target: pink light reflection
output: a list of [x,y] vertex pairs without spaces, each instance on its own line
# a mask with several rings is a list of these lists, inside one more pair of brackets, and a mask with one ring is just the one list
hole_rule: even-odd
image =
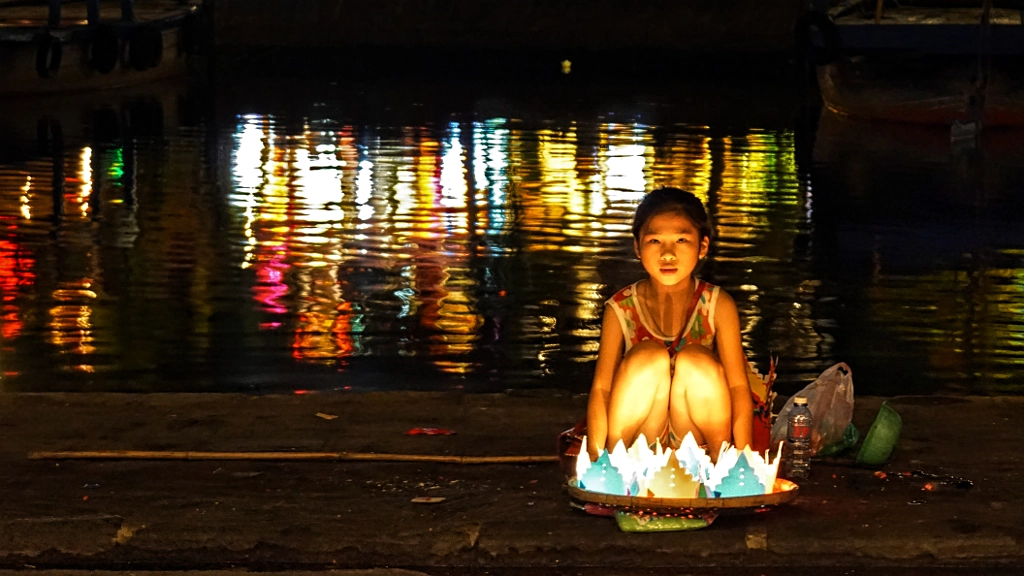
[[284,273],[290,266],[284,262],[284,253],[281,251],[276,253],[268,260],[257,262],[254,266],[258,283],[253,288],[254,298],[261,306],[260,310],[275,314],[287,314],[287,309],[279,303],[278,299],[287,294],[289,290],[287,285],[283,283]]

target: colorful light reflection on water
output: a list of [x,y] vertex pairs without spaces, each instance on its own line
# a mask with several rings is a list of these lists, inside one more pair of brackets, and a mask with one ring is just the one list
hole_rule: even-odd
[[709,205],[718,235],[704,276],[731,291],[740,307],[745,347],[758,364],[780,356],[780,387],[796,387],[839,359],[866,370],[861,392],[1021,391],[1008,383],[1024,372],[1024,329],[1018,315],[1024,307],[1024,242],[987,240],[937,252],[921,246],[927,265],[900,261],[900,239],[920,234],[918,222],[850,224],[843,215],[859,202],[846,183],[852,160],[799,166],[795,127],[720,126],[580,116],[527,121],[504,115],[456,114],[446,121],[372,123],[326,114],[244,113],[229,120],[104,141],[69,138],[55,159],[40,155],[0,164],[0,286],[3,296],[3,388],[13,390],[286,390],[443,388],[493,389],[555,387],[585,392],[597,351],[602,303],[615,289],[640,277],[629,231],[633,208],[647,190],[666,184],[695,191]]
[[[596,268],[602,255],[628,260],[631,212],[645,192],[658,184],[691,188],[708,201],[712,157],[711,138],[706,127],[689,127],[660,147],[654,142],[653,127],[639,124],[571,123],[567,127],[532,129],[500,117],[436,127],[407,127],[386,131],[322,121],[288,132],[271,116],[242,117],[233,138],[231,206],[244,215],[245,257],[240,266],[256,270],[252,297],[266,330],[285,327],[294,334],[293,355],[299,361],[332,364],[345,357],[396,348],[401,356],[421,356],[442,372],[469,374],[484,368],[477,348],[522,334],[510,343],[537,360],[545,372],[550,357],[558,354],[563,362],[585,363],[595,359],[603,295],[609,287]],[[792,138],[784,133],[753,131],[742,136],[720,139],[723,189],[717,191],[720,261],[751,258],[767,222],[752,206],[765,205],[771,193],[777,206],[789,204],[798,213],[806,200],[796,176]],[[529,278],[500,278],[493,273],[507,261],[527,260]],[[562,294],[523,294],[520,282],[547,285]],[[352,282],[352,277],[368,271],[376,283]],[[502,301],[537,312],[519,315]],[[544,277],[559,269],[560,281]]]

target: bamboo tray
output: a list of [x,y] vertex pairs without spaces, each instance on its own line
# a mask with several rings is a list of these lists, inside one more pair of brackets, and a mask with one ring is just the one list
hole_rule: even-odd
[[615,495],[593,492],[578,487],[576,477],[568,481],[568,489],[570,496],[580,501],[626,510],[712,510],[765,508],[790,502],[798,496],[799,486],[790,480],[776,479],[773,493],[764,495],[716,498],[665,498]]

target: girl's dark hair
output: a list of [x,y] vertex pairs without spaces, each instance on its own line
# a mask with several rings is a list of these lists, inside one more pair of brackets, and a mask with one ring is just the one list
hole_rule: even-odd
[[662,187],[651,191],[643,199],[636,209],[632,225],[632,233],[635,240],[639,240],[642,228],[650,219],[659,214],[678,210],[684,213],[698,228],[701,238],[711,238],[713,234],[710,218],[702,202],[692,193],[681,189],[670,187]]

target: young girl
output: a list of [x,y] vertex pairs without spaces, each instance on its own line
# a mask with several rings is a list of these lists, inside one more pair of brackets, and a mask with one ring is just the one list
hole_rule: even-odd
[[598,358],[587,410],[587,447],[592,460],[621,440],[628,449],[642,432],[650,443],[660,437],[662,444],[677,447],[687,432],[692,432],[698,444],[705,445],[715,461],[722,442],[731,442],[740,449],[751,444],[753,407],[747,372],[747,362],[742,349],[738,313],[734,300],[718,287],[700,280],[694,275],[707,255],[712,232],[709,218],[700,200],[690,193],[676,188],[660,188],[648,193],[636,210],[632,226],[634,249],[649,277],[620,290],[606,303]]

